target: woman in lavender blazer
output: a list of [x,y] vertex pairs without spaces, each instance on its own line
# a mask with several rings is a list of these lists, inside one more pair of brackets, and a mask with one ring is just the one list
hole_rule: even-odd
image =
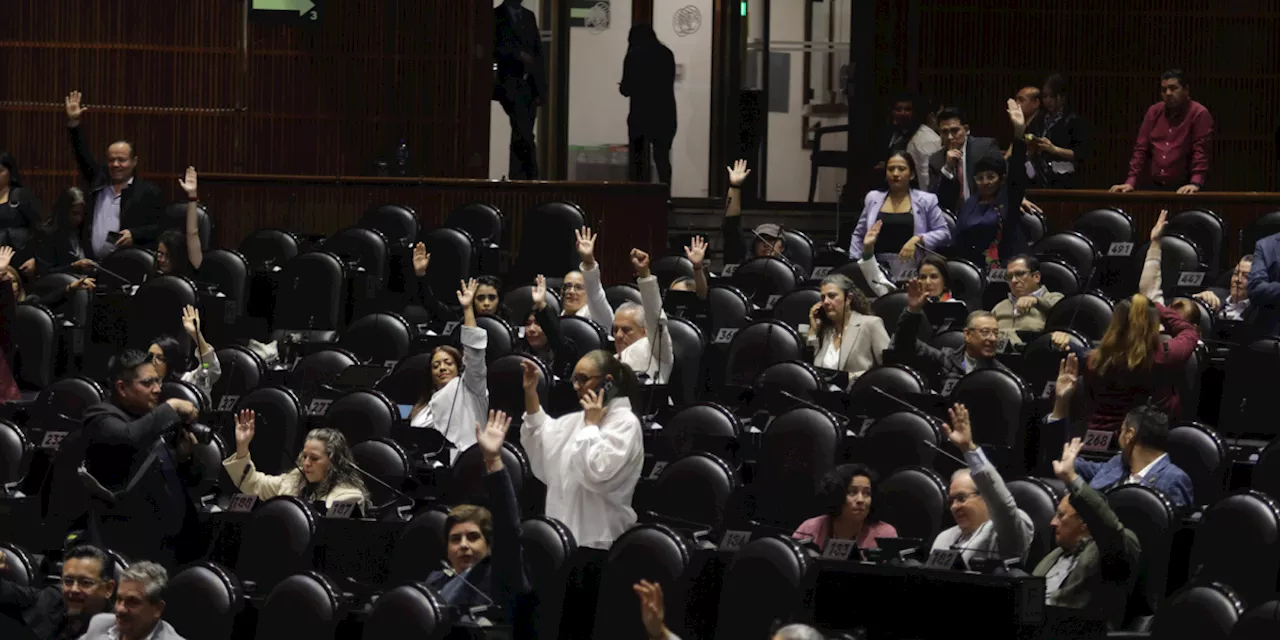
[[[896,225],[884,224],[879,246],[885,250],[881,255],[897,255],[903,260],[914,260],[917,246],[934,251],[951,244],[951,235],[935,195],[918,189],[917,173],[914,161],[907,152],[895,151],[886,160],[886,174],[887,190],[873,190],[866,195],[860,219],[854,231],[849,249],[850,259],[862,259],[865,234],[878,220],[909,213],[913,218],[912,235],[904,241],[899,240],[902,234],[897,233],[885,234]],[[902,213],[889,213],[889,211],[902,211]]]

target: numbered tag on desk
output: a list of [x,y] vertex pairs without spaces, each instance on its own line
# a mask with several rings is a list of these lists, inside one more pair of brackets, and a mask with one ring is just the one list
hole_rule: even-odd
[[867,417],[862,420],[860,434],[865,434],[870,427],[876,422],[875,418],[871,417]]
[[233,496],[229,505],[229,511],[235,513],[250,513],[257,501],[257,496],[250,494],[238,493]]
[[663,461],[657,461],[654,465],[647,479],[656,480],[667,466],[669,462]]
[[775,294],[769,296],[766,301],[764,309],[773,309],[776,304],[781,297],[781,295]]
[[735,265],[726,265],[721,273],[721,277],[728,277],[732,276],[737,269],[739,265],[733,264]]
[[1131,242],[1112,242],[1108,248],[1107,257],[1127,257],[1132,255],[1135,245]]
[[816,267],[812,270],[811,274],[811,278],[815,279],[819,279],[824,278],[829,275],[833,268],[829,266],[823,266],[821,267]]
[[398,360],[390,359],[383,362],[383,367],[387,369],[394,369],[398,363]]
[[1012,330],[1001,330],[997,344],[997,353],[1005,354],[1009,352],[1009,347],[1011,343],[1011,336],[1010,334]]
[[1047,381],[1039,398],[1044,400],[1053,399],[1056,388],[1056,381]]
[[960,378],[948,378],[944,384],[941,391],[941,396],[950,396],[958,382]]
[[714,344],[727,344],[731,342],[738,331],[738,328],[720,328],[717,333],[714,340]]
[[61,443],[69,433],[62,431],[46,431],[41,443],[41,448],[53,451],[59,450]]
[[931,552],[929,557],[925,564],[926,568],[945,570],[949,570],[953,568],[960,554],[959,550],[945,549],[936,549]]
[[838,539],[829,539],[824,549],[821,557],[825,559],[840,560],[847,560],[856,547],[856,543],[852,540]]
[[1109,451],[1110,445],[1113,438],[1114,432],[1097,430],[1088,430],[1084,436],[1082,449],[1089,451],[1093,451],[1104,452]]
[[457,328],[460,323],[456,321],[451,321],[445,323],[443,330],[442,335],[450,335]]
[[750,542],[752,535],[750,531],[740,531],[728,530],[725,533],[718,547],[720,551],[736,552]]
[[236,300],[227,300],[224,305],[224,322],[227,324],[234,324],[238,316],[238,305]]
[[357,504],[350,500],[345,502],[339,502],[335,503],[327,510],[326,517],[337,519],[349,519],[352,515]]
[[1180,287],[1198,287],[1202,286],[1205,274],[1204,272],[1181,272],[1178,277],[1177,286]]
[[240,396],[238,395],[225,395],[220,398],[220,400],[216,410],[220,412],[226,412],[234,410],[235,407],[239,400]]
[[324,416],[332,403],[332,400],[328,399],[313,399],[308,407],[308,415],[315,416]]
[[1006,270],[1002,268],[991,268],[987,274],[987,282],[1006,282]]

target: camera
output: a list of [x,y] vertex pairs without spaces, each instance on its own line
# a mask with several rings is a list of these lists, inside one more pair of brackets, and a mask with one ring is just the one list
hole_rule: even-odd
[[169,442],[170,446],[176,447],[179,441],[188,433],[192,434],[195,438],[197,443],[201,445],[207,445],[212,441],[213,433],[212,429],[206,425],[198,423],[182,423],[171,434]]

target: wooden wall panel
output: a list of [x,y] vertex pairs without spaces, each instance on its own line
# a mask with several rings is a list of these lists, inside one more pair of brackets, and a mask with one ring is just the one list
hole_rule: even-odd
[[371,174],[379,157],[394,165],[394,150],[401,137],[407,140],[411,153],[410,175],[481,178],[487,173],[488,117],[491,86],[492,13],[482,3],[413,0],[327,1],[317,25],[250,24],[246,36],[242,23],[245,0],[6,0],[0,42],[5,78],[0,84],[0,147],[14,154],[41,197],[49,202],[75,181],[73,160],[66,139],[61,101],[70,90],[81,89],[90,108],[84,127],[90,148],[101,155],[110,140],[127,137],[138,144],[143,174],[167,185],[190,163],[207,172],[289,173],[327,176]]
[[[1055,2],[1047,0],[912,0],[920,6],[920,90],[947,103],[965,106],[971,115],[973,133],[1009,141],[1010,131],[1002,104],[1025,84],[1039,86],[1049,73],[1060,70],[1072,79],[1074,106],[1093,126],[1094,158],[1083,175],[1085,186],[1103,188],[1124,180],[1130,151],[1145,109],[1158,100],[1159,73],[1176,66],[1190,73],[1192,97],[1208,106],[1218,126],[1209,189],[1232,191],[1273,191],[1280,188],[1274,138],[1280,101],[1280,4],[1267,0],[1148,0]],[[899,51],[897,42],[905,39],[906,22],[902,20],[882,50]]]

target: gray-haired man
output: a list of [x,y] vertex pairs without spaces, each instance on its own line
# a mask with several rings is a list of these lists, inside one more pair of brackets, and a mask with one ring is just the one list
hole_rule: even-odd
[[99,614],[92,619],[87,631],[81,640],[185,640],[166,622],[161,619],[165,608],[164,593],[168,580],[168,574],[162,566],[153,562],[143,561],[134,564],[122,572],[117,590],[114,614]]

